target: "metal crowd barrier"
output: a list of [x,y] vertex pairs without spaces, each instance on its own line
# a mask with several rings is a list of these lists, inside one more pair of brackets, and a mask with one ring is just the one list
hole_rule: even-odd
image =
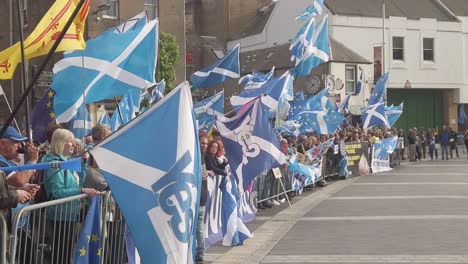
[[[60,264],[71,263],[75,247],[80,235],[82,225],[87,213],[87,194],[75,196],[29,205],[22,208],[14,215],[11,238],[8,245],[7,238],[7,229],[5,219],[0,214],[1,234],[1,253],[2,263],[6,263],[7,254],[7,244],[9,249],[8,255],[9,263],[48,264]],[[100,263],[119,264],[127,263],[127,259],[125,239],[125,221],[110,192],[105,193],[101,207],[101,237],[103,252]]]
[[78,240],[81,226],[87,213],[86,207],[87,194],[82,194],[75,196],[69,197],[26,206],[22,208],[15,214],[13,219],[11,239],[9,246],[10,252],[9,263],[48,264],[58,264],[71,263],[75,246]]
[[7,235],[8,237],[7,225],[6,221],[3,215],[1,213],[0,215],[0,241],[1,245],[0,250],[0,259],[1,263],[6,263],[7,243]]
[[106,263],[113,264],[122,264],[127,262],[126,246],[125,239],[126,224],[122,215],[111,194],[111,191],[108,191],[105,196],[103,202],[103,214],[102,212],[103,221],[102,228],[103,226],[102,238],[103,256],[101,259],[102,264]]

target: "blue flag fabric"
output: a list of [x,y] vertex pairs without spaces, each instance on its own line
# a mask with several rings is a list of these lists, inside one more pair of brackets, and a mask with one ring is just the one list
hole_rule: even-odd
[[[316,26],[314,26],[315,22],[313,18],[305,27],[304,32],[292,43],[291,47],[292,57],[295,61],[295,66],[292,71],[295,77],[308,76],[312,71],[312,69],[323,63],[330,61],[329,33],[328,24],[328,15],[325,15],[320,23]],[[303,44],[296,44],[301,43]]]
[[389,79],[389,74],[388,72],[386,73],[380,77],[375,87],[373,92],[369,98],[368,103],[369,106],[374,105],[378,103],[383,102],[383,98],[387,92],[387,88]]
[[231,51],[218,61],[214,64],[210,66],[196,72],[192,74],[191,78],[192,84],[192,90],[196,89],[213,86],[222,83],[230,78],[240,78],[240,68],[239,55],[240,45],[238,44]]
[[294,100],[290,102],[290,108],[287,120],[298,120],[300,116],[299,115],[299,114],[307,109],[307,102],[305,99],[303,91],[299,92],[294,95]]
[[315,0],[315,2],[307,7],[306,10],[297,17],[296,16],[296,20],[303,21],[308,21],[314,17],[318,16],[316,15],[321,15],[323,11],[323,4],[324,6],[323,0]]
[[388,107],[386,106],[384,107],[385,111],[389,124],[390,127],[393,127],[403,112],[403,102],[398,106],[392,106]]
[[278,78],[272,78],[258,89],[250,90],[245,90],[236,96],[232,96],[230,100],[233,107],[239,107],[249,102],[260,96],[264,95],[261,100],[263,104],[272,110],[277,110],[279,102],[281,98],[285,98],[291,100],[293,95],[292,93],[293,83],[294,78],[288,70],[285,74]]
[[384,126],[390,129],[390,125],[386,116],[383,102],[381,102],[367,107],[362,110],[361,120],[363,125],[364,130],[374,126]]
[[319,92],[312,97],[307,100],[307,105],[306,109],[308,110],[319,111],[327,110],[328,111],[336,111],[337,107],[332,105],[332,104],[328,98],[329,88],[324,88]]
[[459,124],[464,124],[468,119],[464,109],[464,104],[460,104],[459,109]]
[[252,74],[248,74],[240,78],[238,84],[240,85],[245,83],[244,90],[250,90],[259,88],[274,76],[275,67],[273,66],[270,72],[263,74],[265,73],[257,72],[253,72]]
[[53,71],[54,75],[52,89],[57,93],[54,102],[54,109],[56,113],[58,122],[67,122],[73,117],[84,102],[89,103],[127,94],[133,89],[141,90],[155,84],[154,76],[156,67],[158,40],[158,21],[154,20],[146,24],[142,23],[120,34],[114,30],[109,30],[97,37],[86,42],[87,49],[64,54],[64,59],[55,64]]
[[33,139],[35,142],[42,143],[47,140],[46,133],[47,126],[51,123],[56,123],[55,116],[53,109],[53,102],[55,93],[49,89],[43,96],[36,104],[32,110],[30,118],[31,122],[31,126],[33,133]]
[[119,108],[122,115],[122,119],[120,123],[122,123],[119,125],[124,125],[131,121],[131,120],[135,118],[134,105],[133,99],[131,95],[132,94],[127,94],[127,95],[123,97],[119,103]]
[[[112,135],[92,149],[91,153],[98,163],[120,208],[130,230],[143,263],[193,263],[195,254],[197,213],[199,204],[201,185],[201,164],[198,139],[189,84],[184,82],[172,91],[162,100],[139,116],[129,124]],[[148,146],[148,141],[159,147],[155,148]]]
[[215,122],[216,116],[224,116],[224,90],[218,93],[195,104],[194,107],[194,111],[199,125],[199,129],[207,128]]
[[229,164],[238,181],[239,185],[245,189],[252,180],[262,172],[279,166],[285,163],[285,159],[284,155],[280,150],[280,145],[279,140],[268,119],[264,118],[263,106],[260,98],[247,104],[233,118],[219,118],[216,122],[218,129],[221,134],[221,139],[225,146],[226,154],[229,158]]
[[360,77],[357,84],[356,85],[355,95],[361,94],[360,93],[365,86],[366,83],[364,71],[361,71]]
[[109,128],[113,127],[111,125],[111,120],[108,113],[106,111],[101,117],[98,122],[99,124],[103,124],[109,126]]
[[345,97],[342,101],[338,107],[338,112],[342,114],[349,112],[349,104],[351,96],[349,94],[345,96]]
[[91,198],[91,201],[79,239],[74,252],[72,264],[100,264],[102,255],[102,246],[100,222],[101,218],[101,196],[95,196]]
[[301,117],[300,122],[304,124],[309,127],[312,127],[314,131],[318,134],[323,134],[325,135],[332,134],[339,128],[341,124],[344,120],[344,116],[341,114],[333,110],[329,111],[318,111],[305,111],[300,114]]
[[320,170],[318,166],[316,165],[312,165],[312,166],[299,163],[297,159],[294,158],[293,160],[289,162],[288,167],[288,171],[299,173],[302,177],[301,176],[299,180],[302,184],[302,188],[303,187],[313,184],[319,179],[320,175]]
[[70,122],[70,126],[69,127],[71,131],[72,131],[76,138],[81,139],[89,135],[93,126],[92,122],[91,121],[90,115],[85,105],[81,105],[83,106],[78,109],[78,112],[76,116],[74,116]]
[[250,232],[242,220],[240,214],[240,196],[235,178],[232,175],[227,177],[223,177],[221,183],[219,187],[222,193],[222,222],[223,242],[223,246],[232,246],[243,245],[244,241],[252,236]]
[[165,80],[163,80],[159,82],[153,90],[152,89],[151,96],[149,102],[150,105],[152,105],[156,103],[163,98],[165,93],[165,89],[166,85]]
[[347,170],[348,164],[348,155],[344,155],[340,161],[339,164],[339,176],[342,177],[348,177],[349,175],[348,168]]
[[113,133],[114,132],[121,126],[121,120],[120,115],[118,111],[118,109],[116,109],[113,114],[110,121],[111,124],[110,127]]
[[374,144],[374,148],[375,154],[373,154],[373,156],[378,157],[379,160],[383,160],[388,159],[388,155],[392,153],[396,149],[398,140],[397,136],[393,136],[393,137],[386,138],[377,142]]
[[297,121],[286,121],[283,125],[275,128],[275,130],[276,132],[281,134],[284,136],[296,136],[296,137],[300,134],[300,130],[301,126]]

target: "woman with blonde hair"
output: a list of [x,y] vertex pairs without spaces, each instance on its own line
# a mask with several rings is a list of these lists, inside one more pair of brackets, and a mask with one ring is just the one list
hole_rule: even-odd
[[[54,263],[69,263],[73,251],[72,244],[75,238],[72,234],[77,234],[75,229],[79,216],[81,205],[80,200],[76,200],[59,205],[48,207],[46,213],[46,217],[54,232],[52,236],[54,248],[54,255],[52,261]],[[87,164],[85,161],[90,156],[87,154],[82,155],[82,168],[80,173],[60,168],[50,168],[44,171],[43,180],[43,188],[45,189],[47,200],[55,200],[81,194],[86,194],[91,197],[100,193],[96,190],[88,188],[82,188],[87,169]],[[58,129],[53,132],[50,144],[50,152],[42,158],[41,162],[64,161],[71,159],[75,148],[75,137],[71,131],[64,129]]]

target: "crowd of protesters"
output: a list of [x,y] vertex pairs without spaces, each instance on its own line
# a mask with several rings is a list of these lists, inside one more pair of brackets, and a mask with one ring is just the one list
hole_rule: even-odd
[[[68,130],[54,124],[47,127],[47,140],[44,144],[36,146],[14,128],[8,127],[0,140],[0,167],[10,167],[25,164],[33,164],[39,162],[66,161],[80,156],[82,164],[82,173],[51,168],[40,173],[30,170],[5,173],[0,169],[0,209],[7,222],[8,231],[11,231],[12,211],[21,204],[28,204],[33,201],[40,202],[73,196],[78,194],[97,195],[109,188],[96,162],[85,150],[111,134],[110,128],[100,123],[93,128],[91,134],[82,141],[78,139]],[[345,143],[355,143],[368,142],[370,146],[384,138],[397,136],[405,146],[398,150],[400,159],[414,162],[429,158],[447,160],[460,157],[459,143],[461,136],[450,127],[443,126],[441,130],[412,128],[405,134],[402,129],[383,129],[375,128],[366,130],[359,128],[342,129],[331,135],[320,135],[309,133],[297,137],[279,135],[281,150],[287,157],[305,155],[309,149],[316,147],[332,138],[334,145],[338,147],[338,151],[328,151],[332,154],[327,156],[327,167],[335,167],[334,173],[338,173],[336,168],[340,157],[346,154]],[[215,130],[208,133],[200,132],[200,145],[203,156],[202,161],[204,169],[202,180],[203,186],[200,205],[198,232],[203,232],[203,212],[207,194],[206,178],[215,175],[227,176],[230,172],[229,164],[219,132]],[[258,210],[270,208],[296,196],[296,191],[284,192],[272,170],[257,176]],[[75,228],[74,222],[78,221],[79,204],[71,205],[67,212],[57,216],[57,210],[52,207],[47,209],[47,220],[59,227],[66,232],[71,232],[66,228]],[[285,164],[281,169],[283,183],[286,190],[292,190],[291,174]],[[56,251],[55,259],[65,263],[65,256],[71,256],[71,244],[66,244],[63,251]],[[197,252],[197,260],[203,261],[204,245],[200,242]],[[462,137],[468,154],[468,129]],[[326,186],[326,181],[322,179],[316,185]],[[64,239],[55,237],[53,241],[59,241]],[[55,236],[61,236],[61,232],[57,232]]]

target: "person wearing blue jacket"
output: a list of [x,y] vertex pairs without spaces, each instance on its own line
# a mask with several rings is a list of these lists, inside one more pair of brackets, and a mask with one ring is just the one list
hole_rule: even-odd
[[444,126],[442,127],[442,131],[440,135],[440,143],[442,151],[442,160],[447,160],[449,159],[448,155],[449,155],[448,149],[449,149],[450,138],[450,134],[447,130],[447,128],[448,127]]
[[[55,231],[52,236],[54,249],[52,263],[70,263],[73,250],[72,246],[73,238],[71,234],[77,233],[75,229],[79,218],[81,204],[81,200],[75,200],[54,206],[47,207],[46,216],[48,223],[51,227],[50,229]],[[91,197],[100,193],[94,189],[88,188],[82,188],[87,170],[87,164],[88,154],[84,154],[82,158],[82,168],[80,173],[59,168],[51,168],[44,171],[43,186],[46,192],[47,200],[55,200],[69,197],[81,194],[86,194]],[[74,150],[75,137],[71,131],[64,129],[58,129],[54,131],[50,145],[50,152],[42,158],[41,162],[62,161],[70,160]]]

